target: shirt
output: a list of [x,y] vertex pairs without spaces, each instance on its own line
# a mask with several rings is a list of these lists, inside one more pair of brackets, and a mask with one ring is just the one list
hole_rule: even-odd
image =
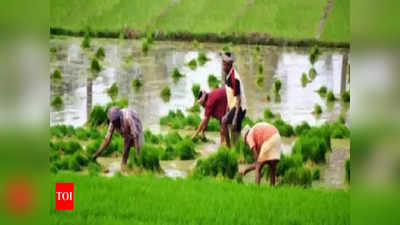
[[239,75],[236,70],[232,67],[232,68],[227,77],[225,82],[226,86],[226,90],[228,109],[230,110],[236,106],[236,97],[239,96],[241,101],[240,106],[243,110],[247,110],[247,102],[244,91],[243,85]]
[[255,147],[257,152],[259,152],[264,142],[268,141],[273,135],[279,132],[274,126],[270,124],[265,122],[260,122],[262,123],[258,123],[251,128],[246,138],[246,140],[250,148],[251,148]]
[[204,112],[205,117],[209,117],[211,116],[215,118],[220,120],[225,115],[227,106],[227,100],[225,88],[218,88],[213,91],[209,93],[206,101],[205,108],[205,114]]

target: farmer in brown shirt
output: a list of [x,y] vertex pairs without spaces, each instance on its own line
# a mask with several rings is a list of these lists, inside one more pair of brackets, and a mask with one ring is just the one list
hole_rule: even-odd
[[135,147],[136,155],[137,157],[140,152],[140,148],[144,142],[144,137],[143,133],[142,124],[136,112],[132,110],[126,109],[121,109],[118,107],[112,107],[108,110],[108,114],[107,114],[109,122],[108,130],[103,143],[101,147],[94,153],[93,157],[94,161],[109,144],[111,140],[115,128],[119,134],[120,133],[124,140],[123,145],[123,154],[121,166],[121,171],[125,171],[125,169],[129,155],[131,147]]

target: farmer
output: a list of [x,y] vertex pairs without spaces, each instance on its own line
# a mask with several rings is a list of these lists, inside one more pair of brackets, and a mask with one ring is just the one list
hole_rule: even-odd
[[140,152],[140,148],[144,142],[144,137],[143,133],[142,124],[138,116],[134,111],[127,109],[121,109],[118,107],[111,107],[108,111],[107,115],[109,121],[108,130],[104,141],[102,145],[93,155],[94,161],[109,144],[111,140],[113,133],[115,129],[120,133],[124,140],[123,145],[123,154],[121,166],[121,171],[125,171],[126,166],[131,147],[135,147],[136,155],[137,157]]
[[[204,132],[208,124],[210,117],[214,117],[215,118],[221,122],[222,117],[226,114],[227,104],[226,92],[224,88],[218,88],[208,93],[205,91],[200,91],[198,97],[197,95],[197,100],[200,105],[205,108],[204,116],[202,121],[198,128],[193,136],[193,138],[197,136],[200,132],[202,136],[204,136]],[[220,137],[221,143],[225,143],[225,137],[221,129],[220,133]]]
[[280,147],[281,143],[279,131],[272,125],[268,123],[264,122],[256,123],[251,129],[247,124],[244,129],[242,134],[244,141],[250,148],[253,154],[254,163],[243,171],[239,172],[242,176],[246,175],[249,171],[256,170],[256,182],[259,184],[261,177],[261,172],[264,165],[267,164],[269,165],[269,171],[270,183],[273,187],[275,184],[275,172],[276,166],[280,160]]
[[234,143],[237,139],[237,138],[240,133],[241,129],[241,123],[245,116],[247,108],[247,104],[243,86],[242,82],[238,73],[233,66],[234,58],[233,54],[230,52],[224,52],[220,54],[222,58],[222,78],[225,82],[225,87],[227,99],[227,112],[223,118],[222,117],[221,131],[224,135],[226,140],[227,146],[230,147],[230,142],[228,129],[228,125],[231,125],[231,135]]

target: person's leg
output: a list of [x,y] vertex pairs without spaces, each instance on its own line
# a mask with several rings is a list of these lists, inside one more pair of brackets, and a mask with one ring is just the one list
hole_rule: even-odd
[[124,140],[123,149],[123,153],[121,167],[121,171],[124,172],[125,172],[127,162],[129,155],[130,149],[130,145],[129,140],[128,142],[125,138]]
[[242,110],[242,107],[241,109],[240,107],[238,116],[237,121],[237,127],[236,129],[232,129],[232,140],[234,144],[235,144],[237,140],[239,135],[240,135],[242,126],[241,125],[246,113],[246,110]]
[[139,157],[140,151],[140,149],[139,138],[136,138],[134,142],[135,151],[136,157]]
[[275,175],[276,165],[278,164],[279,160],[273,160],[268,163],[269,165],[269,171],[270,181],[270,185],[273,186],[275,185],[275,180],[276,176]]
[[220,144],[223,145],[221,144],[226,144],[225,136],[226,136],[225,132],[222,126],[222,122],[220,120]]
[[228,126],[230,124],[232,124],[232,122],[234,115],[234,109],[230,110],[227,114],[227,118],[225,122],[224,124],[223,122],[223,130],[224,128],[226,142],[228,147],[230,147],[230,138]]
[[261,174],[262,176],[261,171],[264,164],[261,162],[256,162],[255,166],[256,165],[255,169],[256,171],[256,180],[255,180],[257,184],[259,184],[261,179]]

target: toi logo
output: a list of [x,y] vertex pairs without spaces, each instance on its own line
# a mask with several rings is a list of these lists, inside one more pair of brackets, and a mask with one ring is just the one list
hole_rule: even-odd
[[72,183],[56,183],[55,200],[56,206],[56,210],[73,210],[73,209],[74,203],[73,205],[74,199],[74,192],[73,188],[74,184]]

